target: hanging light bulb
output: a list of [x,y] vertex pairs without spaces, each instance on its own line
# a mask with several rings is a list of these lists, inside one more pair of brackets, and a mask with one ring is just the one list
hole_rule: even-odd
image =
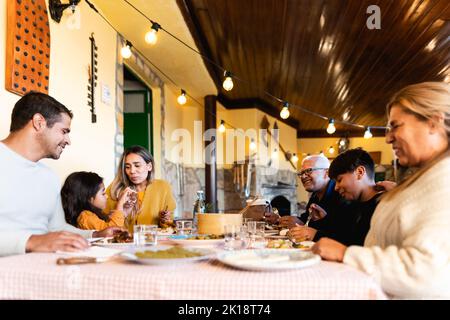
[[218,129],[220,131],[218,132],[224,133],[226,131],[224,119],[223,121],[222,119]]
[[364,137],[365,139],[369,139],[373,137],[373,136],[370,130],[370,127],[367,127],[366,132],[365,130]]
[[292,157],[293,158],[291,158],[295,165],[297,163],[299,159],[297,155],[294,153]]
[[157,40],[157,34],[158,30],[162,27],[157,23],[152,21],[152,25],[150,30],[146,33],[145,37],[145,41],[149,44],[153,45],[156,44]]
[[283,105],[283,107],[281,111],[280,112],[280,117],[283,119],[287,119],[290,115],[289,109],[289,105],[288,102],[284,102]]
[[333,154],[335,151],[334,147],[332,146],[331,145],[328,151],[330,154]]
[[234,85],[232,78],[232,76],[231,72],[227,71],[226,70],[224,74],[225,80],[223,82],[223,88],[227,91],[233,90],[232,89]]
[[132,53],[131,48],[132,46],[131,41],[130,43],[127,39],[125,46],[121,48],[121,54],[124,59],[127,59],[131,57]]
[[75,4],[71,4],[69,8],[70,8],[72,12],[66,22],[66,25],[69,30],[79,30],[81,27],[81,10],[77,8]]
[[326,130],[328,134],[333,134],[336,130],[334,123],[334,119],[330,119],[329,122],[329,124]]
[[249,147],[251,151],[252,151],[256,150],[257,147],[255,142],[253,138],[252,137]]
[[277,158],[278,156],[278,150],[279,149],[275,148],[272,154],[273,159],[274,158]]
[[186,95],[186,91],[182,89],[181,90],[181,94],[178,96],[177,101],[180,105],[184,105],[187,101]]

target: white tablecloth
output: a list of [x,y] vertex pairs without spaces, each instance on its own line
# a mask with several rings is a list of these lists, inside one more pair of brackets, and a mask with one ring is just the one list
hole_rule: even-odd
[[299,299],[387,299],[379,285],[367,275],[347,265],[322,261],[317,265],[303,269],[278,272],[257,272],[232,269],[214,260],[181,265],[161,266],[140,265],[127,262],[112,262],[66,266],[56,265],[56,259],[62,255],[47,253],[34,253],[23,255],[0,258],[0,299],[181,299],[224,299],[228,300]]

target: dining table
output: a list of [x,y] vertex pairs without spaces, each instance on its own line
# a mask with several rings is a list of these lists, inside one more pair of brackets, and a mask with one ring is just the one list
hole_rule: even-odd
[[128,300],[132,299],[147,300],[318,300],[353,300],[383,300],[388,298],[374,278],[350,266],[340,263],[322,261],[307,267],[288,270],[270,270],[260,271],[240,269],[229,266],[212,257],[207,260],[181,264],[171,264],[157,265],[141,264],[119,258],[111,259],[105,262],[69,265],[60,265],[55,262],[64,255],[58,253],[29,253],[0,258],[0,299],[45,300],[49,299],[116,300]]

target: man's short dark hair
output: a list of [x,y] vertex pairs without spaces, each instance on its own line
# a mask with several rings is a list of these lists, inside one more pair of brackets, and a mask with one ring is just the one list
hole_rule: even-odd
[[71,119],[73,116],[72,112],[62,104],[52,97],[43,93],[30,91],[17,101],[12,111],[11,120],[10,132],[14,132],[24,128],[26,124],[30,121],[35,114],[39,113],[44,117],[47,123],[47,127],[51,128],[57,122],[61,120],[61,114],[65,112]]
[[365,168],[367,174],[370,179],[374,179],[375,173],[374,166],[375,168],[374,162],[369,153],[361,148],[357,148],[348,150],[340,154],[333,160],[331,164],[328,172],[330,178],[335,180],[339,175],[351,172],[353,172],[357,167],[362,166]]

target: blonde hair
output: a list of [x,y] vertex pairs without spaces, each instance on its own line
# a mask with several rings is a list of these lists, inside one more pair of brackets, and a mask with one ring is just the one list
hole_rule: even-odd
[[[447,134],[447,140],[450,142],[450,84],[443,82],[424,82],[422,83],[410,85],[402,89],[393,96],[387,105],[386,109],[388,116],[391,110],[394,106],[402,108],[402,111],[415,116],[419,121],[433,121],[437,118],[444,117],[443,123],[436,123],[436,125],[444,127]],[[386,193],[384,198],[391,198],[396,194],[402,191],[414,182],[438,162],[445,158],[450,156],[449,144],[446,150],[437,157],[433,159],[428,163],[402,182],[390,192]]]
[[146,163],[147,164],[151,163],[153,169],[148,173],[147,180],[147,184],[151,183],[153,179],[154,164],[154,160],[152,156],[144,147],[138,146],[131,146],[124,151],[120,159],[116,175],[111,185],[110,193],[111,197],[114,201],[117,201],[120,194],[124,189],[130,186],[135,186],[129,179],[126,173],[125,168],[125,161],[126,157],[130,154],[136,154],[143,158]]

